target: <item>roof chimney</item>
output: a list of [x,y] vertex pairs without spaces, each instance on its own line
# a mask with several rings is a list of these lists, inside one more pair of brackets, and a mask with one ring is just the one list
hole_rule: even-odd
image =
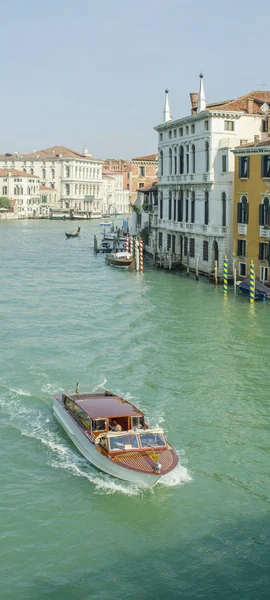
[[197,93],[190,93],[191,107],[192,107],[191,112],[192,115],[197,113],[198,105],[199,94]]
[[254,144],[258,144],[260,139],[259,136],[260,135],[254,135]]
[[253,114],[253,100],[252,98],[248,98],[247,101],[247,110],[248,114]]

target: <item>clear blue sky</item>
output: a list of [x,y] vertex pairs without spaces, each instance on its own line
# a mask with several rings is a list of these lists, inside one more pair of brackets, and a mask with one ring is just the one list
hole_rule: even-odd
[[268,3],[238,2],[231,0],[222,3],[212,0],[185,2],[178,0],[139,0],[132,2],[121,0],[108,1],[70,0],[14,0],[9,3],[2,2],[0,27],[1,45],[0,152],[30,151],[60,144],[80,151],[85,141],[94,157],[131,157],[155,152],[157,147],[157,135],[152,128],[161,122],[164,103],[164,88],[169,87],[171,109],[174,119],[190,114],[189,93],[199,90],[199,72],[203,70],[207,102],[236,97],[261,88],[263,81],[270,90],[269,59],[269,40],[270,8]]

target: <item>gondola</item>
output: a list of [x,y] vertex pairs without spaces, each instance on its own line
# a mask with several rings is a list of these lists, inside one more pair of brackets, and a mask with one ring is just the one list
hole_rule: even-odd
[[70,233],[65,232],[65,234],[67,238],[71,238],[78,237],[80,233],[80,227],[78,227],[77,231],[74,231]]

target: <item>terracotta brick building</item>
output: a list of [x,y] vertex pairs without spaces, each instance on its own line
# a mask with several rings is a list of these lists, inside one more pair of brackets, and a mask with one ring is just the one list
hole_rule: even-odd
[[132,169],[131,162],[121,159],[108,159],[105,160],[102,168],[102,172],[106,175],[122,174],[123,178],[123,190],[130,190],[130,184]]
[[130,198],[131,204],[135,203],[137,196],[137,190],[146,186],[150,186],[157,178],[158,162],[158,155],[156,154],[149,155],[133,158],[132,157],[131,166]]

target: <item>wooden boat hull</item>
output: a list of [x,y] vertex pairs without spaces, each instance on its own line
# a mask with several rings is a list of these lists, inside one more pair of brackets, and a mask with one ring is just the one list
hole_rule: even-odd
[[79,236],[79,233],[70,234],[66,232],[65,234],[68,239],[70,238],[74,238]]
[[[105,258],[106,262],[111,265],[113,266],[122,267],[130,267],[133,263],[133,257],[129,256],[131,257],[123,256],[124,257],[118,256],[117,257],[113,254],[108,254]],[[121,253],[120,251],[119,256]]]
[[91,443],[87,436],[82,432],[80,428],[69,415],[68,411],[64,408],[59,399],[55,398],[53,405],[53,411],[55,416],[70,438],[81,453],[90,463],[98,469],[114,477],[131,483],[140,487],[153,488],[162,477],[160,474],[152,472],[153,473],[147,473],[130,469],[123,464],[118,463],[111,460],[97,450],[94,443]]

